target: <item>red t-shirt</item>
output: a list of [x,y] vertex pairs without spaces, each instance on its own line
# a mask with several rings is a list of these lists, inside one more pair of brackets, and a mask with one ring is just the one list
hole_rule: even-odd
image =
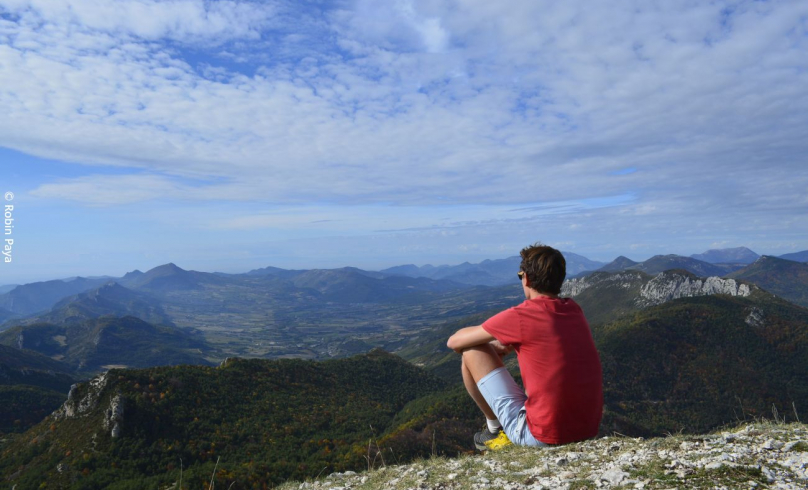
[[526,416],[529,429],[536,439],[547,444],[562,444],[596,437],[601,419],[603,403],[601,363],[587,321],[579,305],[570,298],[540,298],[527,299],[521,304],[501,312],[484,322],[481,327],[503,344],[510,344],[515,348],[527,397]]

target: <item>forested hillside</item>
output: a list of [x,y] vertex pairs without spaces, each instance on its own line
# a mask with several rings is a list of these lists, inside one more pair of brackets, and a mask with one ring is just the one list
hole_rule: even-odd
[[75,381],[68,365],[31,351],[0,345],[0,418],[0,434],[23,431],[40,421],[63,403],[70,387]]
[[[182,459],[186,488],[199,488],[210,479],[216,461],[222,457],[217,482],[237,480],[236,488],[260,488],[292,478],[303,478],[319,472],[361,468],[367,464],[368,440],[376,440],[393,422],[397,413],[409,402],[421,396],[438,393],[448,387],[444,382],[392,355],[377,351],[366,355],[318,363],[300,360],[228,360],[222,367],[182,366],[132,370],[114,369],[71,392],[70,399],[62,409],[4,447],[0,456],[0,475],[19,489],[38,488],[43,483],[46,488],[127,489],[155,488],[178,479]],[[408,453],[379,454],[379,458],[408,458]]]

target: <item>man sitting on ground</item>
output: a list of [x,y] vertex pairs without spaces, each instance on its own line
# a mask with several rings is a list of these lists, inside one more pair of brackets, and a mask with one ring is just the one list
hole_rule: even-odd
[[[601,364],[587,321],[580,307],[572,299],[558,297],[566,272],[565,258],[558,250],[537,243],[520,251],[522,262],[518,273],[526,299],[520,304],[498,313],[480,325],[461,329],[448,339],[447,346],[462,355],[462,375],[466,388],[487,419],[487,427],[474,435],[475,446],[480,450],[495,449],[511,443],[519,445],[542,446],[579,441],[597,436],[603,405]],[[504,366],[502,358],[515,349],[525,390],[520,388]]]

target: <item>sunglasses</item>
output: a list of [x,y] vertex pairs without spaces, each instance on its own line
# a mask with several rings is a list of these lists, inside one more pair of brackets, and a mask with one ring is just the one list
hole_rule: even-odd
[[525,274],[525,272],[521,270],[516,273],[521,281]]

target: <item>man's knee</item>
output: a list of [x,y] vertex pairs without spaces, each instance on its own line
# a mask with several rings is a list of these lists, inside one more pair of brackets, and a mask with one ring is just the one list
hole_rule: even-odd
[[462,369],[468,370],[471,374],[475,381],[478,381],[484,376],[495,369],[504,365],[500,357],[491,345],[486,344],[475,346],[464,350],[462,354]]
[[490,344],[481,344],[483,345],[472,346],[462,351],[462,358],[463,362],[472,362],[475,360],[482,358],[493,358],[500,359],[499,356]]

